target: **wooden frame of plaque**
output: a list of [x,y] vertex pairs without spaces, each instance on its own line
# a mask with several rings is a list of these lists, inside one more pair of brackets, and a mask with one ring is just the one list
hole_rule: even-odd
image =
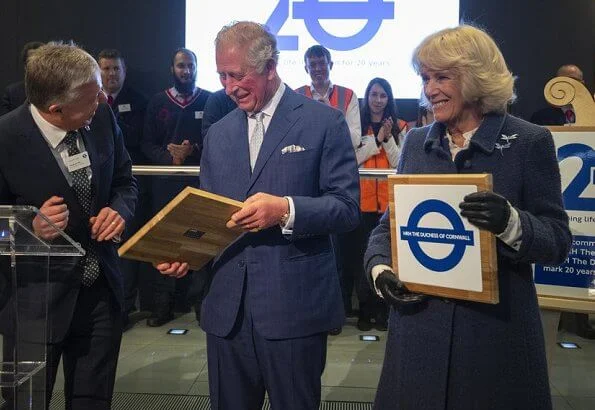
[[[495,304],[499,302],[497,261],[495,236],[488,231],[480,230],[482,291],[478,292],[410,282],[405,282],[408,289],[413,292],[458,299],[468,300],[485,303]],[[395,229],[397,225],[395,207],[394,186],[398,184],[427,185],[475,185],[479,190],[492,190],[492,179],[490,174],[433,174],[415,175],[410,174],[406,175],[388,175],[388,187],[390,211],[391,244],[393,271],[398,272],[398,256]]]
[[238,229],[230,229],[225,226],[231,215],[243,207],[243,203],[235,200],[190,187],[186,187],[126,242],[119,248],[118,253],[120,257],[154,263],[173,261],[188,262],[191,269],[198,270],[243,233]]

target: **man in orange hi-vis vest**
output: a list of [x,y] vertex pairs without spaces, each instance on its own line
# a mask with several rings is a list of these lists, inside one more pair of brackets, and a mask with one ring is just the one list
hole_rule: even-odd
[[340,110],[344,115],[349,128],[352,144],[355,150],[360,145],[362,136],[361,129],[359,104],[357,96],[351,89],[337,85],[332,84],[330,80],[330,75],[333,65],[330,52],[324,47],[320,45],[314,45],[307,50],[304,55],[305,69],[310,76],[312,81],[310,85],[305,85],[295,90],[299,93]]
[[[330,72],[333,66],[330,51],[321,45],[314,45],[307,50],[304,55],[305,69],[311,78],[311,84],[302,86],[295,91],[299,93],[340,110],[345,117],[350,133],[351,140],[354,150],[360,147],[362,138],[359,104],[356,94],[349,88],[333,84],[330,80]],[[337,262],[337,267],[341,284],[344,309],[348,316],[354,316],[351,301],[355,279],[349,270],[343,268],[343,249],[348,250],[348,243],[351,239],[351,232],[331,236]],[[329,334],[334,335],[341,333],[341,328],[331,329]]]

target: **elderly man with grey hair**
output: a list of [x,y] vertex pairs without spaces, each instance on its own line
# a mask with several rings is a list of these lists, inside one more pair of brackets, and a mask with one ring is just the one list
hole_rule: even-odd
[[[318,410],[321,396],[321,376],[325,366],[327,331],[342,325],[344,318],[340,289],[330,235],[354,229],[359,222],[359,195],[357,166],[346,123],[342,112],[295,93],[280,80],[277,71],[278,52],[274,36],[258,23],[240,22],[222,28],[215,41],[217,71],[228,95],[237,103],[238,108],[210,127],[204,141],[200,181],[202,189],[245,202],[245,206],[231,217],[227,225],[246,232],[214,259],[211,269],[212,283],[202,306],[201,325],[207,334],[209,385],[212,409],[261,409],[267,391],[273,409]],[[183,261],[168,261],[157,266],[162,273],[178,277],[184,276],[189,266]]]
[[[66,409],[110,409],[122,331],[123,279],[118,267],[118,258],[115,244],[134,212],[137,192],[136,183],[131,173],[131,160],[124,146],[123,138],[101,90],[101,78],[98,64],[88,53],[72,44],[50,43],[39,48],[28,60],[25,80],[29,104],[25,104],[0,119],[0,205],[26,204],[38,207],[56,227],[62,229],[85,248],[86,256],[70,261],[66,258],[55,258],[50,264],[50,272],[45,407],[49,404],[59,361],[63,359]],[[37,217],[33,220],[32,229],[37,236],[51,242],[57,238],[52,229],[44,219]],[[36,288],[21,290],[33,301]],[[6,322],[0,322],[5,339],[10,335]],[[5,359],[8,350],[4,345]]]

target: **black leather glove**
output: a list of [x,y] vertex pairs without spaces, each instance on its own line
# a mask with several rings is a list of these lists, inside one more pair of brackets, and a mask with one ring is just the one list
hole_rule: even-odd
[[504,197],[493,192],[487,191],[473,193],[465,196],[463,200],[459,205],[461,209],[461,216],[467,218],[470,223],[481,229],[489,231],[495,234],[500,234],[506,229],[511,211],[510,206]]
[[404,284],[397,278],[393,272],[384,269],[375,280],[375,286],[381,293],[386,302],[396,307],[415,304],[423,301],[428,297],[425,295],[412,293],[408,291]]

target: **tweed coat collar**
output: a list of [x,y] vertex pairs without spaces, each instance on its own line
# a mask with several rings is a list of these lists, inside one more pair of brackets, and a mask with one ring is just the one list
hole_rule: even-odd
[[[482,122],[470,141],[470,145],[486,154],[490,154],[494,151],[496,144],[500,138],[506,117],[506,114],[494,113],[487,113],[484,117]],[[436,150],[448,150],[448,144],[444,142],[446,131],[446,126],[442,123],[434,122],[431,125],[425,140],[424,147],[425,151]]]

